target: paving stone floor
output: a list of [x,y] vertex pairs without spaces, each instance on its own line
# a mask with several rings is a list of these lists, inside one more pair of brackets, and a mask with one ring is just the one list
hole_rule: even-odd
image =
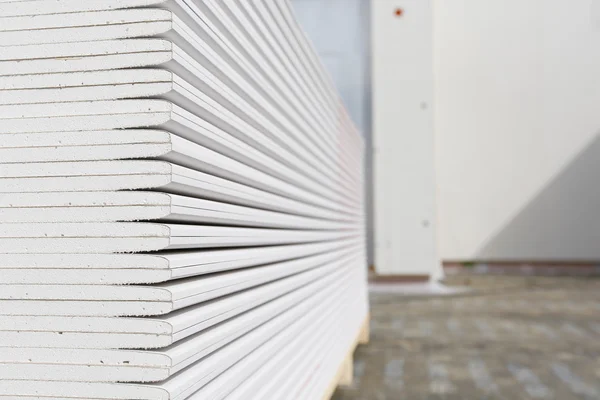
[[450,285],[467,284],[475,289],[471,293],[448,297],[409,298],[379,293],[371,295],[371,339],[368,345],[359,347],[355,353],[354,383],[351,387],[339,388],[333,400],[489,400],[494,399],[517,400],[525,399],[600,400],[600,279],[497,277],[458,276],[447,279]]

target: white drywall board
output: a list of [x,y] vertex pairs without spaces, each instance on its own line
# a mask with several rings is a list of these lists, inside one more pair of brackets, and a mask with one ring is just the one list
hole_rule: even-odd
[[151,251],[170,249],[252,246],[302,243],[349,238],[358,236],[358,230],[332,231],[318,231],[225,227],[194,225],[124,222],[107,223],[44,223],[0,224],[0,252],[8,254],[31,253],[109,253]]
[[[163,121],[162,126],[181,136],[201,144],[206,145],[218,151],[229,155],[262,170],[289,180],[301,183],[315,191],[323,191],[323,185],[315,183],[294,170],[286,167],[276,161],[253,149],[249,145],[235,139],[177,106],[172,106],[178,115],[177,120]],[[75,122],[73,126],[66,122],[66,115],[59,118],[53,118],[44,122],[46,126],[53,125],[49,122],[55,122],[54,126],[61,127],[69,126],[73,129],[93,129],[94,123],[96,128],[103,126],[100,117],[72,117],[68,122]],[[108,128],[115,128],[145,126],[158,123],[154,121],[141,122],[142,114],[137,114],[125,123],[122,114],[118,120],[115,116],[106,121]],[[327,194],[338,202],[349,204],[356,204],[356,196],[349,192],[344,197],[329,190]],[[16,124],[21,124],[21,128],[15,128],[12,132],[33,132],[40,129],[40,123],[34,126],[27,122],[19,120]],[[120,92],[119,96],[127,97],[124,93],[131,88],[126,85]],[[103,98],[88,95],[94,91],[85,90],[86,97]],[[136,96],[136,90],[132,89],[131,96]],[[197,103],[183,99],[186,104]],[[22,109],[22,106],[12,106],[13,109]],[[62,88],[61,92],[68,92],[69,88]],[[102,72],[101,75],[105,76],[111,72]],[[64,78],[57,78],[56,82],[60,82]],[[176,93],[174,97],[183,97]],[[149,84],[153,88],[157,87],[153,84]],[[191,88],[198,94],[198,90]],[[23,127],[23,123],[30,126]],[[104,85],[102,90],[107,90]],[[172,89],[169,93],[175,93]],[[26,111],[33,108],[25,108]],[[202,116],[207,117],[206,112]],[[6,106],[8,110],[11,106]],[[171,99],[177,101],[177,98]]]
[[[313,304],[309,302],[300,304],[291,312],[284,313],[250,332],[216,352],[206,357],[200,362],[190,366],[165,381],[156,384],[114,383],[96,383],[88,382],[84,385],[79,385],[74,382],[60,382],[60,386],[48,381],[19,381],[22,385],[18,385],[17,381],[3,380],[0,384],[0,393],[13,394],[10,390],[19,390],[18,394],[28,394],[32,387],[37,387],[37,394],[43,393],[49,396],[67,397],[80,396],[90,396],[101,399],[183,399],[187,398],[207,383],[252,352],[264,345],[268,350],[269,357],[273,355],[277,348],[288,342],[290,338],[299,334],[321,315],[326,315],[342,304],[336,291],[326,296],[326,300]],[[86,393],[81,392],[82,387],[86,388]],[[143,392],[144,397],[140,397]]]
[[338,280],[326,289],[315,293],[314,287],[306,287],[224,323],[190,337],[164,349],[143,351],[137,350],[53,349],[31,348],[0,348],[0,378],[5,379],[63,380],[68,375],[70,381],[135,381],[146,382],[163,380],[198,360],[208,355],[271,319],[300,306],[304,308],[313,306],[332,294],[345,280]]
[[[85,2],[81,2],[78,0],[34,0],[30,1],[9,1],[4,4],[0,14],[2,17],[25,15],[34,15],[53,14],[67,12],[71,13],[74,12],[93,11],[117,9],[146,6],[153,6],[164,7],[166,3],[172,3],[172,2],[161,0],[89,0]],[[333,86],[316,59],[314,52],[292,15],[291,9],[287,2],[282,3],[276,2],[291,28],[291,32],[295,34],[292,44],[299,43],[305,53],[301,56],[300,60],[308,59],[312,64],[309,69],[312,75],[312,79],[322,79],[321,85],[328,88],[322,92],[328,94],[335,93]],[[343,108],[338,108],[338,112],[343,111]]]
[[[40,38],[32,39],[32,43],[39,43],[44,40],[53,41],[61,40],[53,37],[60,33],[59,27],[66,25],[71,26],[85,26],[90,23],[92,27],[99,28],[93,25],[95,19],[92,15],[102,16],[100,20],[103,30],[103,36],[94,37],[94,31],[85,33],[80,31],[76,35],[71,32],[65,32],[65,36],[62,40],[85,40],[88,33],[96,40],[113,37],[131,37],[136,36],[135,30],[127,26],[123,21],[137,21],[136,29],[140,29],[139,22],[159,18],[165,18],[165,10],[128,10],[124,11],[113,11],[106,13],[94,13],[74,14],[70,20],[57,15],[43,16],[36,18],[34,22],[32,18],[20,18],[6,19],[6,30],[11,30],[6,33],[12,35],[19,34],[13,29],[26,29],[22,33],[30,35],[37,29],[46,28],[43,34],[43,40]],[[199,21],[194,14],[190,17],[190,7],[196,11],[204,21],[211,22],[199,10],[196,4],[186,4],[180,1],[173,1],[162,4],[162,6],[172,9],[180,15],[186,15],[188,23],[195,26]],[[114,33],[112,37],[109,30],[112,15],[112,19],[120,23],[113,28],[119,28],[123,30],[122,34]],[[138,36],[149,36],[153,33],[146,31]],[[211,30],[206,32],[213,35],[214,25],[211,25]],[[322,141],[323,137],[317,139],[317,144]],[[11,43],[11,40],[4,40],[5,43]],[[334,147],[338,152],[340,147]],[[312,132],[309,130],[304,134]],[[260,87],[265,86],[261,83]]]
[[137,129],[135,130],[118,130],[63,132],[51,132],[16,134],[6,134],[0,133],[0,160],[5,163],[47,162],[58,161],[81,161],[155,158],[168,155],[178,143],[185,144],[184,149],[199,145],[182,138],[173,139],[174,135],[164,131],[156,130]]
[[326,315],[335,310],[341,302],[339,298],[345,298],[336,291],[332,291],[331,295],[310,307],[306,303],[299,306],[295,313],[288,312],[257,328],[243,337],[225,347],[218,352],[206,357],[202,362],[192,366],[165,382],[157,385],[166,388],[172,395],[174,399],[183,399],[187,398],[207,383],[257,349],[264,345],[266,356],[273,356],[279,348],[305,329],[310,329],[310,322],[317,320],[319,316]]
[[[71,132],[50,132],[13,135],[0,135],[3,139],[0,148],[1,161],[5,163],[20,162],[103,159],[147,157],[156,157],[188,167],[249,184],[266,188],[280,181],[233,159],[177,136],[165,133],[168,137],[158,139],[161,133],[144,130],[121,130],[112,134],[119,134],[119,140],[112,138],[109,131]],[[125,142],[121,147],[116,144]],[[170,143],[170,148],[166,142]]]
[[158,219],[168,222],[280,228],[305,229],[315,230],[324,229],[328,230],[354,228],[358,227],[356,222],[338,222],[292,215],[206,200],[170,194],[150,192],[61,192],[57,193],[7,193],[0,198],[0,223],[39,222],[102,222],[135,221]]
[[164,316],[159,316],[140,318],[116,317],[16,316],[4,316],[0,321],[0,343],[7,347],[31,347],[32,343],[44,348],[86,348],[107,349],[130,348],[158,348],[167,346],[276,299],[281,296],[291,295],[295,290],[308,286],[315,290],[326,287],[340,279],[345,270],[353,267],[353,263],[335,262],[255,288],[251,291],[245,291],[194,306],[175,311]]
[[[194,169],[210,172],[219,171],[226,175],[240,175],[238,171],[248,170],[235,161],[187,140],[166,132],[140,129],[136,130],[93,131],[77,132],[51,132],[20,134],[0,134],[0,160],[5,163],[102,160],[138,158],[156,158]],[[203,191],[194,195],[220,201],[311,216],[321,218],[339,220],[352,220],[350,216],[330,210],[326,210],[245,185],[201,172],[188,171],[188,176],[198,181],[197,187]]]
[[336,292],[338,300],[320,315],[316,315],[305,322],[305,326],[297,330],[287,329],[261,346],[219,375],[188,398],[193,399],[222,399],[270,360],[288,347],[293,346],[299,342],[311,341],[312,337],[322,335],[332,334],[336,329],[328,329],[335,323],[340,323],[341,316],[345,305],[339,298],[348,299],[347,292]]
[[[228,178],[240,181],[251,176],[253,185],[278,193],[335,209],[340,209],[339,196],[332,194],[327,198],[289,183],[291,177],[287,176],[287,181],[274,176],[300,175],[294,172],[283,174],[284,169],[281,164],[255,150],[250,146],[222,132],[216,133],[214,128],[200,118],[171,103],[160,100],[117,100],[115,101],[96,101],[88,102],[10,105],[0,106],[0,119],[4,125],[6,133],[29,133],[42,131],[129,128],[155,126],[175,132],[180,136],[203,145],[210,146],[218,152],[223,152],[253,167],[268,171],[271,175],[250,167],[242,168],[240,163],[234,163],[229,158],[222,161],[238,167],[238,175],[228,174]],[[249,171],[244,178],[238,176],[245,170]],[[353,212],[348,205],[341,209]],[[294,171],[288,167],[285,171]]]
[[[24,163],[22,169],[19,164],[0,164],[0,181],[4,184],[0,191],[4,193],[22,192],[72,191],[137,189],[161,187],[171,184],[179,184],[179,187],[165,187],[165,190],[184,195],[199,197],[205,197],[221,200],[235,199],[234,203],[244,202],[249,203],[247,193],[255,192],[259,196],[251,205],[267,208],[265,203],[260,204],[257,200],[272,200],[272,196],[268,193],[246,186],[173,164],[159,161],[89,161],[91,162]],[[284,211],[290,211],[298,213],[308,212],[320,217],[332,217],[332,210],[337,209],[331,201],[323,201],[327,210],[315,213],[316,205],[289,210],[290,202],[283,201],[284,207],[274,207]],[[220,196],[216,186],[220,183],[226,183]],[[345,219],[355,219],[347,212]],[[311,199],[319,197],[307,194]]]
[[[256,186],[273,190],[272,185],[277,184],[294,192],[300,190],[286,182],[268,175],[254,168],[266,169],[273,175],[293,180],[290,176],[296,176],[298,180],[306,180],[302,175],[271,160],[242,142],[231,137],[224,132],[215,132],[215,128],[208,125],[199,118],[194,116],[182,109],[178,109],[180,117],[178,123],[169,117],[157,125],[160,116],[165,117],[163,104],[157,104],[155,100],[150,100],[148,104],[143,101],[123,100],[127,102],[136,102],[137,107],[146,109],[146,113],[136,113],[120,101],[114,102],[85,102],[69,104],[56,103],[41,105],[33,104],[24,106],[18,105],[0,106],[0,118],[6,118],[4,122],[9,126],[12,122],[18,125],[34,125],[31,129],[25,128],[20,130],[33,132],[61,127],[76,130],[85,127],[103,129],[140,127],[155,125],[161,126],[202,145],[210,147],[253,166],[252,168],[230,159],[221,157],[222,162],[228,162],[228,166],[236,166],[239,174],[225,173],[223,169],[210,170],[228,178],[246,182],[252,177],[251,182]],[[130,112],[136,115],[148,115],[152,120],[144,123],[137,118],[128,119],[124,112]],[[43,108],[56,108],[56,114],[43,112]],[[25,115],[31,118],[14,119],[15,112],[19,115]],[[71,120],[79,120],[79,123],[70,124]],[[92,116],[96,110],[103,114]],[[68,113],[76,113],[71,119]],[[118,124],[119,117],[124,123]],[[247,171],[243,178],[239,175]],[[110,109],[117,111],[112,115]],[[19,131],[17,127],[12,132]],[[148,113],[155,110],[155,114]],[[197,151],[204,150],[197,147]],[[241,157],[242,152],[247,155]],[[11,131],[8,126],[6,131]],[[218,153],[213,155],[218,158]],[[157,108],[152,107],[155,103]],[[166,107],[171,107],[165,103]]]
[[[295,345],[301,347],[311,343],[315,337],[337,340],[340,332],[343,336],[344,328],[349,325],[344,320],[344,311],[353,306],[353,302],[348,294],[350,290],[346,292],[338,294],[339,299],[337,304],[331,305],[325,315],[321,315],[313,319],[311,326],[303,329],[301,333],[297,333],[292,336],[278,336],[249,355],[190,397],[190,399],[201,399],[208,398],[215,399],[230,398],[230,393],[232,389],[254,373],[279,355]],[[262,397],[250,395],[244,398],[311,398],[320,398],[319,394],[309,397],[295,397],[290,390],[281,390],[280,394],[270,397],[266,396]],[[272,382],[280,388],[285,387],[286,379],[274,380],[272,375],[271,379],[263,383]],[[298,385],[303,385],[308,381],[307,376],[292,382]],[[286,361],[288,365],[293,362],[290,356]],[[314,371],[314,366],[308,372],[309,377]],[[309,348],[305,348],[304,356],[308,353]]]
[[92,382],[123,381],[149,382],[163,380],[224,346],[274,318],[282,318],[282,314],[290,312],[295,313],[297,308],[309,309],[331,296],[342,287],[347,285],[348,278],[341,277],[337,274],[338,281],[330,281],[330,285],[325,286],[318,281],[314,284],[300,289],[221,324],[180,341],[164,349],[143,351],[137,350],[55,349],[27,348],[0,348],[0,378],[5,379],[61,380],[68,375],[70,381],[88,381]]
[[[324,255],[314,256],[306,260],[289,261],[263,267],[274,272],[272,276],[250,276],[261,274],[258,272],[245,270],[228,280],[233,282],[230,287],[224,287],[212,277],[188,278],[184,280],[165,283],[150,289],[136,286],[80,285],[40,285],[40,289],[32,285],[23,285],[12,290],[13,296],[6,295],[2,297],[20,297],[20,300],[0,300],[0,315],[24,315],[45,316],[49,315],[66,316],[133,316],[162,315],[182,308],[266,283],[318,267],[324,264],[338,265],[346,260],[332,260],[329,252]],[[199,289],[204,283],[213,285],[213,290],[204,292]],[[95,296],[88,293],[93,289],[97,290]],[[26,289],[36,293],[23,294]],[[61,290],[69,293],[57,294]],[[247,280],[239,282],[244,278],[244,272]],[[70,289],[65,286],[76,286]]]
[[[99,222],[134,221],[165,218],[172,214],[174,204],[180,196],[149,192],[76,192],[62,193],[7,193],[0,198],[0,223],[37,222]],[[198,205],[202,204],[203,200],[193,199]],[[193,222],[193,217],[189,216]]]
[[0,104],[4,105],[83,101],[106,100],[125,98],[161,97],[172,100],[178,89],[176,81],[180,79],[168,71],[159,69],[132,69],[122,71],[118,70],[27,75],[5,76],[0,76]]
[[323,218],[336,218],[342,220],[355,219],[350,216],[332,216],[332,211],[303,203],[285,197],[279,196],[174,164],[160,161],[119,161],[72,162],[60,163],[37,163],[23,164],[37,171],[27,174],[16,164],[0,164],[0,193],[23,193],[81,191],[99,191],[145,189],[151,188],[192,197],[206,198],[293,213]]
[[359,246],[363,244],[361,238],[316,243],[223,250],[213,250],[158,253],[144,255],[140,254],[91,255],[77,254],[56,255],[46,254],[5,254],[0,261],[0,284],[117,284],[156,283],[194,276],[244,268],[318,254],[331,251]]
[[[308,85],[311,93],[317,101],[324,103],[329,109],[332,116],[337,120],[335,125],[340,124],[346,137],[356,143],[356,132],[349,120],[340,120],[340,115],[344,113],[345,109],[340,109],[339,99],[336,91],[332,90],[333,86],[325,88],[320,84],[318,75],[326,75],[328,80],[326,69],[322,67],[321,62],[311,46],[308,40],[301,31],[294,32],[294,28],[286,21],[286,12],[290,15],[290,8],[286,2],[272,1],[267,1],[260,4],[251,4],[256,6],[258,14],[263,15],[262,19],[271,30],[284,48],[285,54],[292,62],[287,64],[289,73],[294,76],[293,70],[302,77],[300,82]],[[303,43],[309,54],[304,54],[302,48]],[[309,60],[314,62],[312,67]],[[286,62],[284,56],[281,61]],[[296,32],[301,34],[296,36]],[[295,23],[296,19],[292,17]],[[241,4],[246,7],[245,3]]]
[[[220,49],[226,52],[229,62],[241,76],[248,80],[255,82],[255,87],[271,99],[273,106],[280,108],[289,103],[278,92],[271,89],[269,82],[263,75],[258,72],[252,63],[248,63],[231,42],[221,33],[217,24],[219,19],[204,12],[204,8],[195,3],[187,2],[187,6],[192,9],[208,27],[201,34],[208,35],[213,39],[213,44],[218,44]],[[299,116],[293,109],[281,109],[291,117],[295,126],[291,125],[286,121],[283,127],[292,132],[297,141],[307,148],[310,152],[320,157],[318,162],[331,168],[339,169],[340,164],[336,163],[340,146],[325,149],[323,145],[327,136],[327,131],[307,129],[307,122]],[[274,115],[274,109],[265,109],[265,101],[255,103],[256,107],[261,108],[269,115]],[[235,26],[229,26],[225,29],[231,30],[238,36],[242,36],[244,32],[239,32]],[[285,87],[284,91],[289,91],[289,87]],[[283,123],[281,119],[275,122]],[[324,132],[319,135],[315,135],[318,132]],[[190,25],[198,25],[191,22]],[[309,142],[309,138],[314,139]],[[303,129],[302,133],[299,129]]]
[[[195,133],[174,131],[203,145],[279,177],[296,183],[317,192],[323,193],[322,187],[298,171],[306,172],[305,164],[299,160],[294,163],[296,170],[270,160],[258,151],[250,148],[250,144],[268,154],[274,154],[290,163],[294,159],[293,155],[242,121],[233,122],[237,117],[215,102],[212,106],[201,106],[211,100],[207,96],[175,75],[162,70],[133,70],[124,71],[109,71],[65,74],[31,75],[15,77],[0,77],[0,88],[7,87],[11,90],[0,91],[0,104],[13,104],[20,109],[22,104],[53,102],[90,101],[121,98],[160,97],[180,105],[209,121],[214,121],[206,114],[219,106],[224,119],[239,132],[245,132],[241,141],[231,137],[228,133],[206,123],[202,124],[196,119]],[[312,177],[324,179],[321,173],[315,171]],[[334,193],[329,193],[329,197],[336,199],[340,197]],[[325,184],[331,184],[330,180],[325,179]],[[28,113],[26,106],[23,112]],[[331,191],[327,189],[324,194]],[[264,176],[259,181],[265,180]]]
[[[157,11],[155,16],[150,16],[148,11],[134,10],[123,10],[104,13],[85,13],[82,18],[77,18],[78,14],[74,14],[69,20],[58,15],[52,15],[40,18],[33,21],[29,18],[14,19],[9,21],[9,30],[12,26],[26,29],[22,33],[30,36],[34,29],[49,28],[41,41],[84,40],[89,36],[89,40],[93,39],[94,30],[98,27],[93,25],[94,19],[93,15],[97,15],[98,24],[109,24],[111,20],[111,15],[132,15],[126,18],[112,17],[114,21],[133,19],[140,21],[155,18],[165,18]],[[172,10],[190,26],[178,27],[183,24],[176,16],[173,21],[173,29],[179,36],[164,34],[162,35],[177,42],[179,37],[185,38],[188,42],[193,44],[199,37],[190,40],[193,30],[189,27],[195,27],[197,33],[205,38],[210,37],[214,40],[210,43],[221,53],[228,53],[233,49],[226,43],[222,44],[218,35],[214,34],[215,26],[196,4],[177,0],[167,2],[161,5]],[[62,32],[58,27],[67,25],[83,27],[91,23],[86,30],[74,35],[71,31]],[[121,34],[114,33],[114,38],[136,36],[135,30],[127,29],[125,25],[120,24]],[[246,65],[236,68],[238,73],[247,74],[248,69],[254,67]],[[305,130],[304,135],[295,135],[302,140],[315,134],[310,130]],[[148,31],[136,35],[146,37],[157,33],[153,27]],[[257,89],[262,90],[268,86],[262,81],[258,81]],[[219,68],[219,63],[222,59],[213,57],[209,59]],[[280,107],[286,103],[277,98],[273,104]],[[95,38],[95,40],[107,38],[108,30],[103,30],[103,36]],[[321,162],[329,163],[332,157],[322,157]],[[320,145],[324,138],[315,136],[317,145]],[[296,126],[303,127],[307,122],[298,122]],[[13,36],[20,33],[12,31],[8,33]],[[40,41],[31,39],[31,43],[40,43]],[[339,146],[332,148],[339,152]],[[262,106],[266,102],[256,102]],[[237,58],[230,59],[240,62]],[[137,17],[130,17],[134,15],[140,15]],[[203,29],[197,29],[200,25]],[[274,115],[272,111],[268,113]],[[291,116],[296,116],[292,112]],[[202,52],[206,55],[206,51]]]
[[[223,30],[219,28],[220,23],[225,22],[218,17],[215,17],[210,11],[206,14],[207,8],[187,1],[189,7],[193,9],[195,13],[199,15],[209,25],[211,29],[209,33],[215,41],[223,48],[227,48],[229,56],[239,64],[238,71],[257,82],[261,88],[268,85],[268,80],[264,79],[268,73],[264,76],[257,71],[253,63],[248,63],[236,47],[228,38],[224,33],[226,29],[241,37],[245,32],[238,30],[237,25],[226,24]],[[322,146],[325,138],[322,136],[328,136],[325,132],[320,136],[314,136],[314,133],[304,131],[307,137],[314,137],[316,144]],[[281,101],[279,97],[272,97],[272,92],[269,93],[276,106]],[[298,126],[302,127],[303,121],[296,118]],[[289,86],[285,86],[282,90],[289,91]],[[334,147],[333,150],[337,151],[338,148]]]
[[[350,317],[346,316],[344,320],[339,321],[335,328],[319,336],[313,336],[312,340],[299,343],[294,347],[286,347],[283,358],[274,357],[261,369],[247,381],[226,397],[227,399],[254,398],[281,398],[298,392],[301,385],[305,385],[317,376],[315,372],[325,356],[331,352],[331,348],[335,347],[339,341],[339,334],[347,331],[352,332],[355,327],[347,323]],[[323,392],[307,398],[321,398]],[[337,361],[336,367],[341,363],[341,359]],[[271,360],[280,362],[274,365]]]
[[[43,163],[22,164],[24,169],[29,167],[29,171],[23,171],[20,166],[13,164],[0,164],[0,192],[4,193],[21,192],[34,192],[89,191],[154,188],[165,186],[177,180],[175,176],[178,169],[182,174],[187,172],[189,177],[193,178],[195,172],[163,162],[151,161],[99,161],[97,162]],[[194,192],[191,187],[187,194]]]
[[[127,130],[117,129],[119,130],[61,131],[53,132],[4,134],[0,133],[0,149],[36,147],[48,148],[52,146],[57,147],[95,146],[149,144],[162,145],[171,144],[174,135],[168,132],[154,129],[135,129]],[[163,151],[155,153],[141,153],[138,157],[135,153],[130,158],[149,158],[165,154]],[[111,156],[107,154],[98,159],[124,159],[124,155]],[[178,137],[180,143],[194,147],[194,143]],[[78,161],[87,160],[87,154],[83,154],[81,159],[74,154],[71,158]],[[52,157],[39,161],[53,161]],[[69,159],[58,159],[63,162]],[[7,159],[6,163],[12,161]],[[171,150],[170,146],[167,150]]]
[[0,300],[47,300],[84,301],[138,301],[147,302],[152,301],[172,303],[173,310],[178,309],[249,288],[304,271],[335,260],[356,252],[352,249],[325,253],[285,262],[203,276],[186,278],[153,285],[59,285],[49,284],[27,285],[12,284],[0,286]]
[[[348,354],[355,350],[356,340],[368,315],[368,295],[366,286],[365,269],[356,268],[359,277],[353,280],[355,286],[350,291],[351,295],[345,302],[344,310],[345,314],[344,322],[340,322],[339,333],[327,335],[325,350],[317,353],[316,359],[305,360],[309,367],[303,371],[296,368],[301,374],[290,380],[292,385],[275,385],[268,398],[278,398],[288,395],[292,398],[321,398],[334,380],[341,364]],[[364,253],[361,261],[364,265],[365,255]]]
[[[295,338],[283,349],[267,361],[243,382],[232,390],[228,393],[226,398],[232,400],[255,398],[275,398],[271,392],[274,390],[273,386],[282,387],[286,389],[286,393],[290,393],[287,389],[290,385],[290,381],[295,380],[298,374],[296,369],[302,370],[306,362],[311,360],[314,352],[327,352],[326,348],[319,343],[329,336],[326,331],[324,335],[310,335],[312,331],[304,331],[302,335]],[[207,389],[210,387],[221,378],[219,377],[207,385]],[[223,375],[228,374],[227,370]]]
[[[414,4],[408,1],[381,0],[372,3],[373,85],[373,119],[375,226],[375,268],[377,273],[383,275],[422,275],[438,278],[441,268],[436,252],[435,182],[434,171],[432,15],[432,1],[422,1]],[[404,12],[400,18],[393,12],[397,7],[403,8]]]
[[[226,399],[269,399],[284,398],[276,396],[271,392],[277,388],[288,395],[292,393],[288,388],[293,384],[303,383],[308,380],[302,373],[311,373],[317,363],[318,354],[327,352],[325,346],[338,339],[338,334],[350,328],[348,322],[349,317],[348,312],[357,301],[348,299],[350,302],[343,302],[343,309],[323,320],[312,329],[306,329],[299,335],[289,341],[282,350],[267,360],[261,360],[259,365],[250,365],[250,359],[248,358],[235,365],[210,383],[195,395],[208,395],[209,391],[219,391],[219,383],[222,388],[227,390]],[[223,379],[240,384],[239,385],[223,384]],[[226,393],[221,393],[220,399]]]
[[296,53],[305,70],[311,74],[311,80],[317,84],[321,91],[321,95],[328,98],[334,110],[337,110],[338,118],[339,123],[350,133],[349,137],[353,139],[355,143],[362,143],[363,139],[350,118],[337,92],[330,76],[322,66],[316,50],[315,50],[294,16],[291,5],[289,1],[273,1],[293,37],[291,43]]
[[120,68],[154,66],[170,62],[173,58],[172,43],[166,40],[148,39],[137,39],[133,40],[105,41],[81,43],[70,43],[21,46],[4,46],[3,51],[0,55],[0,76],[13,76],[27,74],[116,69]]
[[[310,134],[319,133],[318,139],[314,139],[317,143],[322,141],[325,146],[336,148],[335,141],[339,139],[338,135],[342,134],[340,127],[335,124],[330,114],[324,112],[324,107],[319,107],[319,98],[310,98],[305,91],[298,89],[295,78],[297,74],[289,74],[282,70],[281,62],[274,60],[270,49],[265,46],[261,36],[254,30],[254,26],[245,20],[245,14],[237,15],[239,22],[235,21],[225,7],[226,2],[204,2],[197,5],[206,14],[210,16],[208,20],[212,23],[212,29],[228,46],[236,51],[236,58],[241,65],[249,64],[254,68],[258,68],[264,78],[271,82],[290,103],[295,105],[295,111],[302,114]],[[348,156],[344,153],[338,153],[339,162],[344,162]],[[238,7],[234,4],[228,2],[226,7]],[[262,44],[262,53],[259,49]]]
[[76,0],[0,0],[0,17],[23,16],[34,16],[59,13],[64,12],[77,12],[138,7],[155,6],[165,2],[167,0],[88,0],[84,1]]
[[[262,132],[273,132],[269,135],[275,140],[279,140],[289,149],[295,150],[298,146],[290,146],[290,144],[284,140],[286,137],[281,135],[281,129],[274,126],[263,125],[254,125],[258,127],[256,131],[245,133],[249,128],[241,129],[235,129],[238,134],[244,135],[245,140],[254,141],[258,140],[262,136]],[[213,83],[212,92],[215,93],[225,93],[227,88],[221,83],[219,83],[218,78],[213,75],[210,71],[198,64],[195,73],[199,77],[204,76],[203,80],[205,85],[215,81],[219,88],[215,90]],[[261,150],[269,152],[273,156],[279,156],[281,161],[290,163],[294,160],[290,156],[286,156],[283,151],[279,151],[261,145]],[[187,38],[190,44],[186,49],[187,52],[194,51],[195,48],[188,48],[189,46],[198,45],[203,49],[204,49],[201,54],[203,57],[210,50],[205,43],[197,43],[200,37],[193,39],[188,38],[185,33],[180,33]],[[333,168],[329,168],[318,170],[318,166],[324,162],[322,160],[318,162],[313,160],[312,165],[314,169],[315,179],[320,179],[322,175],[334,170]],[[219,75],[221,69],[225,70],[229,66],[218,59],[216,61],[211,58],[212,62],[216,62],[216,67],[211,70]],[[240,109],[244,109],[248,107],[243,98],[230,91],[229,92],[229,97],[234,96],[237,100],[237,105],[241,104]],[[251,99],[256,97],[256,93],[252,92],[246,95],[245,99]],[[308,152],[298,153],[305,158],[309,156],[314,149]],[[223,123],[220,124],[213,119],[215,118],[208,118],[209,121],[223,127]],[[254,111],[252,116],[255,118],[261,118],[261,114]],[[226,76],[221,73],[221,79],[228,78],[230,77],[231,73]],[[244,82],[238,79],[238,86],[240,85],[245,87]],[[137,12],[137,10],[130,10],[126,11],[119,11],[119,13],[130,12]],[[189,35],[190,28],[187,27],[183,28]],[[313,171],[305,167],[305,172],[307,173]],[[221,113],[227,113],[228,110],[223,109]],[[154,32],[148,32],[145,36],[151,35]],[[184,39],[170,38],[175,41]],[[73,34],[72,37],[78,37],[78,34]],[[233,122],[230,121],[225,123],[231,125]],[[329,157],[327,160],[335,159],[333,157]],[[213,53],[215,57],[219,56],[215,53]],[[176,20],[173,25],[177,25]],[[218,104],[213,104],[213,106],[218,106]],[[49,33],[47,37],[52,36]],[[304,137],[301,135],[295,135],[297,136]],[[331,175],[335,178],[338,176]],[[270,114],[274,114],[271,110]]]
[[[328,350],[319,354],[319,359],[308,371],[303,377],[293,383],[295,384],[287,393],[294,393],[293,398],[303,398],[310,399],[322,397],[327,391],[337,375],[341,364],[347,356],[349,351],[353,351],[354,342],[357,336],[360,327],[364,320],[364,318],[360,320],[351,319],[345,329],[343,334],[336,340],[329,343]],[[285,395],[285,392],[279,391],[275,396]],[[363,306],[356,303],[357,307]]]
[[171,11],[156,9],[136,9],[134,10],[122,10],[53,14],[30,16],[4,17],[0,26],[0,42],[4,45],[17,46],[22,45],[101,40],[130,37],[148,37],[160,34],[171,29]]
[[[218,2],[212,1],[213,8],[221,4],[222,9],[225,5],[229,8],[229,13],[234,14],[236,19],[250,32],[245,35],[237,35],[236,40],[246,36],[252,37],[262,51],[252,51],[256,56],[270,58],[273,64],[279,64],[286,65],[281,75],[288,81],[287,86],[295,87],[298,82],[302,86],[313,81],[307,76],[305,68],[296,68],[303,63],[294,57],[294,53],[287,39],[279,29],[274,17],[264,6],[264,2],[258,3],[241,2],[237,4],[233,2]],[[334,143],[345,139],[354,144],[353,137],[347,137],[346,127],[334,122],[333,127],[325,128],[335,134],[333,138]],[[321,102],[327,97],[319,94],[309,102],[313,106],[317,105],[319,111],[327,110],[327,105]],[[329,108],[330,113],[312,117],[318,120],[328,119],[332,117],[337,118],[339,103],[338,106]],[[301,99],[310,98],[310,94],[304,86],[302,91],[295,96]],[[352,161],[357,154],[350,152],[341,160],[348,166],[348,160]],[[300,109],[308,109],[311,107],[303,104]],[[228,13],[220,13],[220,20]],[[273,76],[273,71],[268,74]]]

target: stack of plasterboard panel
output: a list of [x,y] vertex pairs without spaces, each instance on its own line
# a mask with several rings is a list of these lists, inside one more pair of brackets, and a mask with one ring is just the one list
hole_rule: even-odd
[[121,399],[321,399],[367,315],[363,206],[362,141],[284,0],[0,0],[0,398]]

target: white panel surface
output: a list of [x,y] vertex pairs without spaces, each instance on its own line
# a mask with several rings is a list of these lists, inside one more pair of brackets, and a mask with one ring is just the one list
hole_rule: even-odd
[[438,180],[440,230],[439,235],[441,258],[451,261],[478,260],[484,261],[597,262],[600,258],[600,213],[596,210],[600,200],[597,172],[600,168],[600,81],[597,76],[600,66],[600,1],[527,0],[493,0],[485,2],[465,0],[457,7],[454,1],[438,1],[435,10],[435,35],[436,157]]
[[436,234],[434,163],[433,110],[432,32],[432,1],[406,1],[378,0],[372,2],[373,78],[373,124],[375,223],[375,265],[377,273],[383,275],[416,275],[438,277],[441,271],[435,246]]

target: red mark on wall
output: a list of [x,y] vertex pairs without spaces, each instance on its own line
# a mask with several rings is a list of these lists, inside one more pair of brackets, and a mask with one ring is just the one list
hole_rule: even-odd
[[401,17],[403,15],[404,11],[402,8],[396,8],[394,12],[394,15],[397,17]]

